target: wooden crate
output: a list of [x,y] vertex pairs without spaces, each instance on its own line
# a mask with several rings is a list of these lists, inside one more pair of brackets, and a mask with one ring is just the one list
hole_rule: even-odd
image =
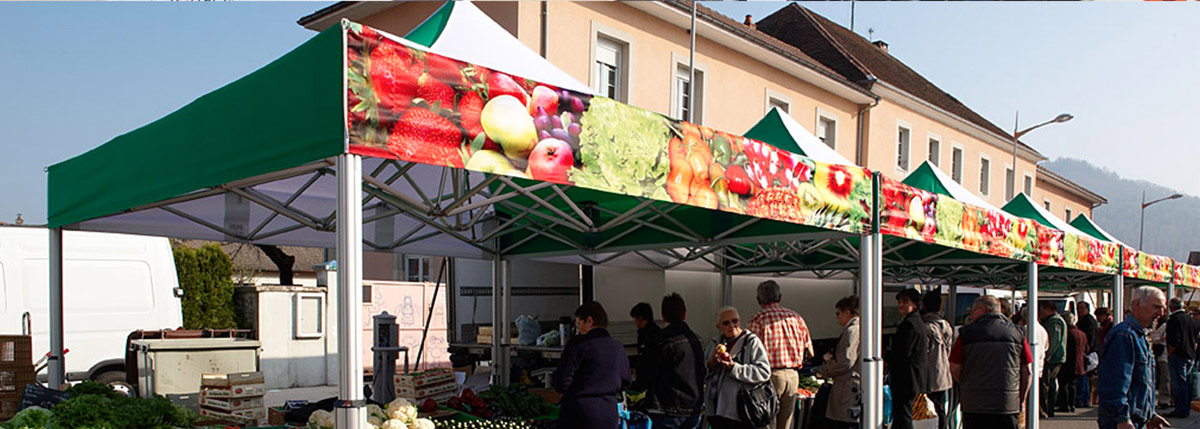
[[0,335],[0,367],[9,367],[32,366],[32,349],[30,336],[14,335]]

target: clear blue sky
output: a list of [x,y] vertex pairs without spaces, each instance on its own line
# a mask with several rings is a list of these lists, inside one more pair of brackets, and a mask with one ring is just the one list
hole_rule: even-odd
[[[1148,180],[1200,196],[1200,122],[1195,100],[1200,100],[1200,87],[1195,78],[1200,62],[1195,43],[1200,40],[1200,2],[1084,2],[858,2],[854,27],[861,35],[873,27],[875,38],[889,41],[891,53],[1004,129],[1012,129],[1014,112],[1019,109],[1025,126],[1067,111],[1077,116],[1073,122],[1042,128],[1023,139],[1050,157],[1067,156],[1085,159],[1129,177]],[[80,154],[122,133],[148,123],[280,56],[315,34],[294,23],[299,18],[332,3],[325,2],[0,3],[0,174],[0,220],[11,221],[21,212],[28,223],[46,222],[45,167]],[[740,20],[748,12],[761,19],[783,4],[764,2],[707,2],[709,6]],[[844,25],[849,25],[850,4],[842,2],[818,2],[805,5]]]

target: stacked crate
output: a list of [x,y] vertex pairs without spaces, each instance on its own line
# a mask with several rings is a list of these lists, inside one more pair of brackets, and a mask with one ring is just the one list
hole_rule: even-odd
[[243,373],[215,374],[202,374],[200,400],[200,415],[215,419],[242,422],[253,425],[260,425],[265,424],[266,412],[263,399],[265,392],[264,378],[262,372],[247,372]]
[[35,383],[35,374],[32,356],[31,337],[20,335],[0,335],[0,420],[6,420],[12,417],[17,413],[19,404],[26,385],[30,383]]
[[418,407],[427,399],[432,399],[440,405],[444,405],[452,397],[456,396],[458,387],[451,369],[447,368],[436,368],[425,371],[395,375],[394,379],[396,390],[396,397],[406,399]]

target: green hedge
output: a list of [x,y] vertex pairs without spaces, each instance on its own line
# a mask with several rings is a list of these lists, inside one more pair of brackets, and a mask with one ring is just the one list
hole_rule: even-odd
[[237,320],[234,302],[234,285],[232,279],[232,263],[230,258],[216,243],[210,243],[198,249],[181,245],[174,248],[174,255],[179,283],[184,291],[182,302],[184,329],[228,329],[237,327]]

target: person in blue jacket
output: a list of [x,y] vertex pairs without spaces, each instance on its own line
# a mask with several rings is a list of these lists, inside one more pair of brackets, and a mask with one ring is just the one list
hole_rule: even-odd
[[576,309],[575,314],[577,333],[566,345],[560,362],[552,377],[552,384],[556,391],[563,393],[560,404],[559,427],[563,429],[616,429],[619,422],[617,406],[619,393],[631,385],[631,376],[627,356],[622,344],[607,332],[608,317],[602,306],[598,302],[588,301]]
[[1101,347],[1098,371],[1098,393],[1100,401],[1098,413],[1098,426],[1102,429],[1125,429],[1144,428],[1157,429],[1171,426],[1166,420],[1155,412],[1155,362],[1144,330],[1165,313],[1166,307],[1165,297],[1162,291],[1152,286],[1144,286],[1135,289],[1131,295],[1130,310],[1123,321],[1108,332]]

